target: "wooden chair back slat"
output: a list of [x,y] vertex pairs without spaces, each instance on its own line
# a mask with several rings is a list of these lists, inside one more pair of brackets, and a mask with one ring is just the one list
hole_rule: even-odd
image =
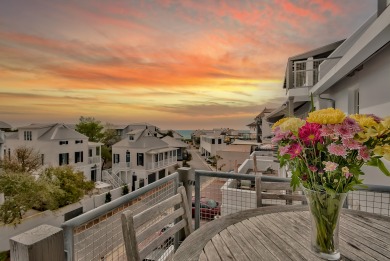
[[[129,261],[139,261],[144,259],[145,257],[156,249],[162,246],[168,240],[179,231],[183,229],[186,236],[192,233],[192,220],[186,193],[184,187],[179,187],[177,194],[137,214],[129,210],[122,213],[122,227],[127,259]],[[162,233],[159,233],[164,227],[168,228]],[[174,224],[170,228],[169,224]],[[175,223],[179,218],[181,220]],[[174,212],[167,214],[167,213],[172,211]],[[153,221],[157,219],[157,223]],[[139,248],[142,244],[142,249]]]

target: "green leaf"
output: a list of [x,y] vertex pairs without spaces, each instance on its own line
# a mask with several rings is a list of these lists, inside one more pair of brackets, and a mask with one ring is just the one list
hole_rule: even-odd
[[378,167],[386,176],[390,176],[390,172],[389,171],[384,164],[380,159],[377,159]]

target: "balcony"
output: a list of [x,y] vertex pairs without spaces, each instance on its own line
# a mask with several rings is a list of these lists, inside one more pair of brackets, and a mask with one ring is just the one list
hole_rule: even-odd
[[173,165],[177,163],[177,157],[175,156],[173,157],[169,157],[163,160],[157,161],[158,162],[147,163],[146,168],[146,170],[152,170],[167,167]]
[[88,157],[88,164],[96,164],[101,162],[101,158],[100,156],[96,156],[94,157]]
[[[188,168],[182,168],[177,172],[155,182],[112,201],[63,223],[62,228],[46,227],[39,230],[39,242],[47,240],[52,251],[43,251],[48,254],[56,253],[60,260],[72,261],[77,260],[126,260],[126,256],[123,241],[120,217],[122,212],[131,209],[134,213],[138,213],[158,203],[175,194],[179,182],[184,182],[188,195],[192,195],[192,189],[195,184],[195,201],[199,202],[202,197],[211,198],[220,203],[222,215],[261,206],[261,197],[265,198],[267,192],[260,189],[256,186],[261,182],[289,182],[289,179],[256,175],[205,171],[195,171],[195,181]],[[346,208],[389,216],[390,205],[388,200],[390,192],[390,187],[369,185],[367,188],[349,193]],[[213,216],[208,218],[203,215],[200,220],[200,204],[195,204],[195,227],[198,228],[216,217]],[[269,199],[264,203],[269,204],[294,204],[292,196],[291,203],[289,200]],[[24,248],[13,247],[13,254],[20,253]],[[249,181],[247,188],[243,188],[244,181]],[[257,193],[263,194],[260,198]],[[66,259],[63,259],[65,250]],[[164,249],[173,248],[168,246]]]

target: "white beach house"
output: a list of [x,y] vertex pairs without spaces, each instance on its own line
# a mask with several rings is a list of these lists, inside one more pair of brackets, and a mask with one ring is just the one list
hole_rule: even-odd
[[101,181],[101,159],[100,154],[101,148],[101,144],[88,142],[88,137],[68,127],[64,124],[58,123],[53,124],[33,124],[18,128],[18,132],[12,132],[6,133],[3,148],[4,157],[10,157],[16,149],[23,146],[32,148],[38,152],[41,156],[41,162],[43,167],[53,166],[54,167],[66,165],[71,165],[75,170],[82,171],[86,179],[94,181]]

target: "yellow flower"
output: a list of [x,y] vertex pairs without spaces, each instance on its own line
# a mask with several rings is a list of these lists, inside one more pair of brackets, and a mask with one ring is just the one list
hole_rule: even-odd
[[382,146],[376,146],[373,151],[375,155],[382,156],[387,160],[389,160],[390,162],[390,145],[384,145]]
[[280,125],[280,129],[283,131],[290,131],[295,134],[297,134],[299,128],[303,126],[305,123],[305,121],[301,119],[297,118],[289,118],[289,119],[285,121]]
[[381,121],[381,124],[385,127],[383,128],[390,129],[390,116],[389,116],[385,118]]
[[311,123],[326,124],[338,124],[343,122],[346,116],[345,113],[338,109],[328,108],[309,113],[309,115],[306,120],[306,121]]
[[350,119],[351,118],[355,120],[356,120],[361,127],[376,127],[378,124],[374,119],[373,117],[366,115],[356,114],[352,114],[354,115],[350,115]]
[[342,172],[345,173],[349,173],[349,168],[345,166],[343,167],[342,168]]
[[272,129],[273,130],[277,127],[279,126],[286,121],[292,118],[293,117],[285,117],[287,118],[283,118],[279,120],[275,123],[273,124]]

